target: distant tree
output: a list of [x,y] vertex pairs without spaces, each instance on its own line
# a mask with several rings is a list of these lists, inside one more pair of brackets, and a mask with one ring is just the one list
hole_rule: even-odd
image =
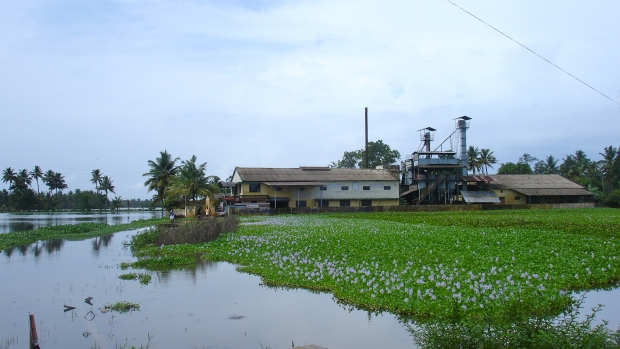
[[108,176],[106,175],[102,177],[102,178],[99,186],[101,190],[105,192],[106,202],[106,207],[107,209],[108,196],[108,192],[111,192],[115,194],[115,187],[113,184],[113,180]]
[[100,186],[102,178],[102,174],[99,168],[91,171],[91,177],[90,181],[95,185],[95,188],[98,195],[100,191]]
[[31,178],[35,180],[37,184],[37,194],[39,194],[39,179],[42,179],[43,177],[43,173],[40,167],[39,166],[35,166],[33,170],[30,173]]
[[[375,168],[379,166],[386,166],[398,163],[401,154],[396,150],[392,150],[390,146],[379,139],[377,142],[368,142],[368,157],[369,161],[368,168]],[[366,164],[365,155],[365,149],[359,149],[361,150],[349,151],[345,151],[342,159],[335,162],[332,161],[329,165],[329,167],[336,168],[365,168]]]
[[167,196],[169,196],[173,199],[177,199],[180,197],[188,198],[195,202],[198,196],[205,197],[213,197],[213,194],[219,192],[219,186],[215,183],[214,178],[206,175],[206,162],[201,164],[196,163],[197,159],[194,154],[190,160],[183,161],[176,176],[173,177],[167,190]]
[[60,173],[59,172],[55,172],[54,174],[54,178],[53,179],[57,195],[59,190],[60,191],[62,192],[63,190],[68,188],[68,186],[65,182],[64,176]]
[[26,169],[23,169],[18,172],[14,179],[13,184],[12,190],[27,189],[28,189],[30,184],[32,183],[32,179]]
[[112,201],[110,210],[111,209],[112,211],[116,211],[118,212],[123,206],[123,201],[121,197],[120,196],[116,196]]
[[505,163],[502,163],[499,168],[497,172],[499,174],[533,174],[533,171],[530,166],[525,163],[516,163],[509,162]]
[[599,154],[604,158],[600,162],[601,166],[600,169],[604,177],[602,182],[603,188],[603,192],[607,195],[614,190],[614,181],[618,183],[620,172],[620,148],[617,149],[612,146],[604,147],[604,152]]
[[481,166],[484,166],[485,172],[488,176],[488,167],[494,168],[493,167],[492,165],[497,163],[497,160],[492,151],[489,149],[482,148],[480,151],[479,156],[479,162]]
[[536,162],[534,166],[534,173],[537,174],[554,174],[558,173],[558,168],[557,164],[558,160],[557,160],[552,156],[554,155],[549,155],[544,161],[542,160]]
[[472,171],[473,175],[475,175],[477,170],[481,170],[480,151],[478,148],[473,146],[469,146],[466,153],[467,158],[466,161],[467,170]]
[[9,191],[12,186],[13,181],[16,179],[16,174],[12,168],[11,167],[7,167],[3,172],[2,181],[5,183],[9,182]]
[[156,161],[148,160],[149,172],[142,174],[146,177],[150,177],[143,183],[147,188],[147,192],[156,191],[156,201],[162,202],[162,209],[165,198],[165,190],[168,186],[172,177],[176,175],[177,169],[176,162],[179,158],[174,158],[166,151],[160,152],[160,156],[154,160]]

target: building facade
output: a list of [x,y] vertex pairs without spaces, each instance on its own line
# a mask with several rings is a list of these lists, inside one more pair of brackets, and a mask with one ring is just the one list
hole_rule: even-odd
[[231,181],[235,183],[234,192],[236,204],[248,204],[263,205],[268,203],[271,208],[296,207],[330,207],[391,206],[399,204],[399,180],[397,171],[378,169],[358,169],[315,167],[283,168],[258,168],[236,167]]

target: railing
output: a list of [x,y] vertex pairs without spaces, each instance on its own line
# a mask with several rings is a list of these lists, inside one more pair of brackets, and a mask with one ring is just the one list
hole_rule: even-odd
[[413,199],[413,204],[417,205],[422,201],[429,195],[431,191],[435,189],[440,182],[444,180],[444,176],[439,176],[431,185],[427,187],[419,197],[418,199],[414,200]]

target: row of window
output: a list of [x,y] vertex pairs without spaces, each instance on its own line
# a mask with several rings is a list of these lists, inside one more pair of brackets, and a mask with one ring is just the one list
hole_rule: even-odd
[[[250,183],[249,186],[249,192],[260,192],[260,183]],[[341,190],[345,191],[349,190],[349,186],[341,186]],[[282,187],[274,187],[275,192],[276,191],[282,191]],[[391,190],[391,186],[387,185],[382,189],[387,190]],[[326,191],[328,187],[322,186],[320,188],[321,191]],[[370,190],[370,186],[363,186],[362,189],[368,191],[366,190]],[[305,191],[305,187],[298,187],[297,189],[300,191]],[[358,188],[353,188],[356,189]]]
[[[351,200],[339,200],[340,207],[350,207],[351,205]],[[324,199],[321,203],[321,201],[316,201],[316,205],[319,207],[328,207],[329,205],[329,201]],[[361,200],[360,205],[361,206],[372,206],[372,200]],[[303,200],[304,201],[296,201],[296,207],[307,207],[307,201]]]

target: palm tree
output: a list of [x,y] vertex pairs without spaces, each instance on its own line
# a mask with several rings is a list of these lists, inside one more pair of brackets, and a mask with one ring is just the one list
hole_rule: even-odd
[[167,195],[173,198],[183,198],[186,202],[188,198],[196,203],[197,196],[208,197],[212,197],[214,193],[220,192],[217,184],[214,183],[215,179],[213,176],[206,176],[206,162],[198,165],[196,162],[197,158],[194,154],[191,159],[183,162],[176,176],[172,180],[169,187],[167,189]]
[[107,208],[108,196],[108,192],[111,192],[115,194],[115,187],[113,184],[113,180],[112,180],[106,175],[102,177],[101,182],[99,186],[101,190],[105,191],[106,201],[106,210]]
[[60,173],[55,171],[53,179],[55,190],[56,188],[56,193],[57,195],[59,190],[61,191],[68,188],[68,186],[65,182],[64,176]]
[[32,179],[36,180],[37,184],[37,194],[39,194],[39,179],[42,179],[43,177],[43,173],[40,167],[35,165],[34,169],[29,173]]
[[142,176],[151,177],[144,182],[144,184],[147,188],[147,192],[155,190],[156,192],[157,201],[162,202],[162,211],[163,209],[163,203],[165,199],[165,189],[169,186],[171,178],[176,174],[178,169],[175,164],[179,157],[173,159],[171,155],[166,151],[160,152],[160,156],[154,161],[148,159],[149,172],[143,174]]
[[[620,156],[620,147],[618,150],[613,147],[614,146],[604,147],[604,153],[599,153],[604,159],[600,161],[601,167],[601,172],[606,176],[606,181],[602,181],[604,186],[604,182],[608,182],[608,191],[612,191],[613,189],[610,184],[612,183],[612,172],[614,168],[618,163]],[[605,188],[603,187],[603,192],[605,192]]]
[[480,150],[479,155],[479,162],[480,166],[484,166],[485,172],[488,176],[488,167],[494,168],[493,167],[492,165],[497,163],[497,158],[493,155],[493,151],[490,151],[490,149],[484,149],[484,148]]
[[12,186],[12,184],[15,180],[16,178],[16,174],[12,168],[11,167],[7,167],[3,172],[3,175],[2,180],[4,183],[8,182],[9,184],[9,191]]
[[96,169],[91,171],[91,176],[92,176],[90,181],[95,185],[96,191],[98,195],[97,194],[98,207],[100,210],[100,196],[99,196],[101,180],[102,180],[102,175],[100,169]]
[[545,164],[546,174],[555,174],[557,173],[559,169],[557,165],[558,160],[553,157],[553,155],[549,155],[545,160]]
[[466,154],[467,158],[466,162],[467,168],[467,170],[472,171],[474,175],[476,174],[476,170],[480,170],[481,169],[480,158],[479,159],[480,154],[480,150],[476,147],[470,146],[468,149]]
[[[8,182],[9,184],[9,191],[11,190],[12,184],[16,177],[15,173],[11,167],[7,167],[3,172],[3,175],[2,180],[4,183]],[[9,194],[8,198],[8,202],[10,208],[10,200],[11,196]]]
[[44,173],[42,180],[42,181],[48,186],[50,194],[54,189],[56,189],[54,180],[55,174],[55,172],[51,170],[49,170]]
[[26,169],[23,169],[19,171],[15,177],[13,186],[12,188],[13,190],[18,189],[28,189],[28,186],[32,183],[32,179]]

